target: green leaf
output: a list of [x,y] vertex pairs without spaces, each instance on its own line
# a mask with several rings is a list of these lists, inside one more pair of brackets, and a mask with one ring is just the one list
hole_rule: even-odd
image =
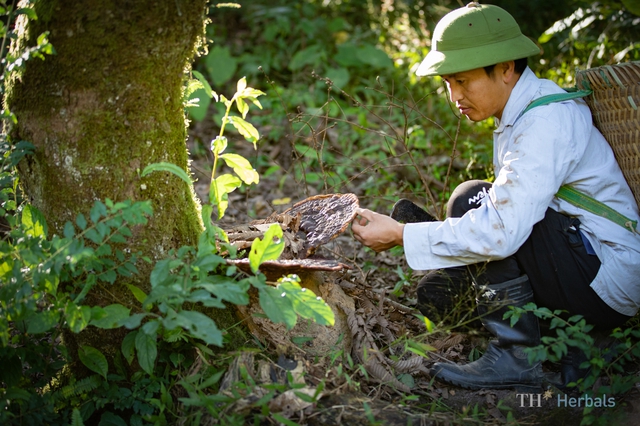
[[205,120],[207,116],[208,111],[211,104],[211,98],[207,96],[205,88],[201,88],[193,91],[189,97],[186,105],[190,117],[197,122],[201,122]]
[[27,203],[23,208],[21,222],[24,227],[26,234],[33,237],[39,237],[46,238],[48,230],[46,221],[42,212],[35,207]]
[[79,306],[71,302],[67,306],[65,310],[65,318],[68,325],[72,332],[78,333],[84,329],[89,324],[91,317],[91,308],[87,306]]
[[209,195],[210,199],[210,203],[215,205],[218,209],[218,219],[222,218],[228,206],[228,194],[242,185],[242,181],[237,177],[230,174],[225,174],[216,178],[211,182]]
[[250,123],[246,121],[240,117],[233,116],[228,117],[229,123],[233,125],[244,138],[248,141],[254,143],[254,150],[256,147],[256,143],[260,137],[258,130]]
[[436,348],[427,344],[419,342],[412,340],[408,340],[406,343],[408,350],[421,356],[427,358],[429,357],[428,352],[432,352],[437,350]]
[[130,316],[121,320],[116,324],[119,326],[123,326],[127,328],[128,329],[134,329],[140,326],[141,322],[144,318],[148,316],[148,314],[144,313],[138,313]]
[[90,213],[90,217],[91,221],[95,224],[97,224],[101,217],[107,216],[107,210],[106,206],[102,202],[98,200],[94,204],[91,209]]
[[105,356],[101,352],[96,349],[92,347],[82,345],[78,350],[78,355],[80,360],[86,367],[95,372],[99,374],[107,380],[108,367],[108,363]]
[[147,296],[141,289],[136,286],[130,284],[126,284],[127,287],[138,301],[141,303],[143,303]]
[[119,416],[110,412],[106,412],[102,414],[101,419],[98,426],[127,426],[127,423]]
[[238,97],[237,99],[236,97],[236,104],[237,108],[241,115],[244,120],[249,110],[249,108],[248,104],[244,101],[242,97]]
[[337,52],[332,59],[336,61],[340,65],[344,67],[361,67],[364,65],[357,56],[356,54],[358,50],[357,46],[351,43],[344,43],[337,47]]
[[259,182],[259,173],[255,170],[247,159],[237,154],[229,153],[220,156],[225,162],[228,166],[232,168],[237,175],[241,178],[244,183],[248,185]]
[[389,68],[393,67],[393,62],[386,53],[372,45],[365,45],[358,48],[356,52],[356,57],[362,62],[376,68]]
[[33,20],[37,20],[37,16],[35,10],[31,8],[20,8],[15,11],[16,16],[22,14],[26,15],[29,19]]
[[334,313],[328,304],[318,296],[317,296],[310,290],[300,287],[298,276],[288,276],[280,279],[280,283],[276,288],[282,291],[281,296],[285,294],[284,298],[289,298],[294,311],[303,318],[309,319],[321,325],[333,326],[335,322]]
[[219,283],[211,283],[209,282],[199,283],[194,286],[197,288],[202,288],[219,298],[230,302],[235,305],[247,305],[249,301],[249,297],[247,292],[249,288],[249,283],[245,281],[241,281],[239,282],[233,279],[220,276],[212,276],[211,279],[219,277]]
[[84,425],[80,411],[76,408],[75,407],[72,413],[71,426],[84,426]]
[[156,358],[157,358],[157,347],[155,338],[145,333],[138,333],[135,338],[135,346],[138,356],[138,361],[142,369],[150,375],[152,375]]
[[82,230],[85,230],[87,225],[87,221],[83,214],[81,213],[77,215],[76,222],[77,226]]
[[199,72],[195,70],[192,70],[192,73],[201,84],[206,93],[209,98],[213,98],[217,103],[218,101],[218,96],[216,92],[212,90],[212,89],[209,83],[203,75]]
[[98,319],[92,320],[90,324],[96,327],[104,329],[111,329],[119,327],[119,322],[129,317],[130,309],[120,304],[113,304],[103,308],[105,315]]
[[289,419],[283,415],[279,413],[273,413],[272,412],[271,417],[279,423],[285,426],[298,426],[298,423],[295,422]]
[[202,313],[194,311],[182,311],[177,315],[188,321],[189,325],[188,330],[193,337],[203,340],[206,344],[211,345],[211,344],[222,347],[222,333],[212,319]]
[[297,51],[292,58],[289,64],[289,70],[295,71],[307,65],[314,65],[318,64],[323,60],[325,56],[324,51],[321,52],[322,46],[318,44],[314,44],[306,48],[298,51]]
[[59,320],[59,315],[57,311],[51,310],[43,310],[43,311],[36,313],[28,318],[26,321],[28,325],[27,328],[27,333],[32,334],[37,334],[46,332],[53,328],[57,324]]
[[237,60],[231,56],[229,49],[228,47],[214,46],[209,52],[204,60],[205,66],[214,86],[218,87],[223,85],[229,81],[233,76],[237,68]]
[[426,328],[429,333],[433,332],[434,328],[434,324],[430,319],[425,316],[419,314],[415,316],[417,317],[424,323]]
[[157,171],[166,171],[171,173],[175,175],[191,186],[192,184],[191,178],[189,176],[183,169],[174,164],[165,162],[151,164],[145,167],[141,174],[141,177],[144,177],[152,172]]
[[253,273],[257,272],[261,263],[268,260],[274,260],[278,259],[284,249],[283,231],[279,224],[273,223],[264,235],[263,241],[257,238],[253,241],[249,257],[250,266]]
[[[205,90],[205,94],[206,92],[204,86],[201,82],[196,79],[189,79],[187,82],[184,92],[184,95],[183,95],[185,99],[191,99],[191,96],[196,90],[201,89]],[[187,106],[189,106],[189,104],[187,101]]]
[[326,77],[330,79],[336,87],[341,88],[345,87],[348,83],[350,79],[350,74],[347,68],[332,68],[326,71]]
[[266,286],[259,289],[259,303],[264,312],[270,320],[276,323],[284,323],[289,330],[294,327],[297,320],[297,316],[292,306],[290,298],[286,298],[286,293],[279,289],[271,286]]
[[67,221],[64,227],[63,234],[65,238],[70,239],[74,237],[75,235],[75,228],[71,222]]
[[228,141],[226,137],[224,136],[217,136],[211,143],[211,151],[212,151],[214,155],[219,155],[225,151],[228,145]]
[[136,337],[139,332],[137,331],[132,331],[126,335],[122,342],[121,351],[124,357],[127,361],[130,366],[135,356],[135,345]]
[[[245,102],[250,100],[254,105],[260,109],[262,109],[262,104],[256,99],[260,96],[265,95],[265,93],[259,90],[250,87],[245,87],[241,92],[236,93],[236,99],[241,99]],[[244,114],[242,118],[245,118]]]
[[243,76],[242,78],[237,81],[237,84],[236,89],[237,93],[242,93],[240,92],[244,91],[247,86],[246,79],[247,78]]
[[167,282],[173,278],[170,273],[172,264],[171,259],[164,259],[157,262],[154,268],[151,273],[150,278],[150,282],[152,289]]

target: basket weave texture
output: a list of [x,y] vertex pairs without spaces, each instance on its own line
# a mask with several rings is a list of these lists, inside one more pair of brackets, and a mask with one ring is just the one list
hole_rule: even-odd
[[618,163],[635,197],[636,202],[640,207],[640,62],[629,62],[615,65],[599,67],[577,72],[576,77],[577,88],[581,90],[592,90],[592,94],[584,98],[592,111],[594,123],[612,147]]

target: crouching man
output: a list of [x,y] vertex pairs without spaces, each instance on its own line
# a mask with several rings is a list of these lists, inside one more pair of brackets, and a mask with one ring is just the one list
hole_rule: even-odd
[[[638,220],[638,207],[607,142],[593,124],[589,107],[582,100],[557,102],[524,111],[532,101],[543,96],[565,92],[553,82],[537,78],[527,66],[527,57],[538,54],[540,49],[524,35],[511,15],[497,6],[471,3],[444,16],[433,32],[432,48],[415,73],[420,76],[440,76],[446,83],[450,99],[466,117],[475,122],[495,116],[497,127],[493,133],[495,182],[471,181],[457,187],[449,200],[446,220],[404,223],[388,216],[362,209],[352,225],[354,238],[377,252],[402,245],[410,268],[430,271],[418,285],[418,308],[429,318],[435,309],[446,310],[455,296],[472,285],[476,287],[478,309],[484,327],[496,337],[482,357],[466,365],[436,363],[431,373],[439,380],[467,388],[540,387],[543,377],[540,362],[530,366],[523,349],[540,344],[539,320],[532,314],[523,315],[513,328],[503,316],[509,306],[522,306],[530,302],[552,310],[561,309],[572,315],[579,314],[598,329],[609,330],[620,325],[636,314],[640,301],[640,235],[555,196],[561,186],[567,185],[595,199],[632,220]],[[563,361],[563,380],[567,383],[580,377],[574,349]]]

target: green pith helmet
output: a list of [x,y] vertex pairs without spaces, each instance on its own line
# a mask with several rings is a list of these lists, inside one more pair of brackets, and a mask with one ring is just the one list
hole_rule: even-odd
[[454,10],[445,15],[436,26],[433,34],[431,50],[415,72],[419,76],[428,76],[452,74],[496,64],[502,62],[528,57],[540,53],[539,47],[532,41],[522,34],[518,24],[510,14],[501,8],[493,5],[483,5],[473,2],[464,7]]

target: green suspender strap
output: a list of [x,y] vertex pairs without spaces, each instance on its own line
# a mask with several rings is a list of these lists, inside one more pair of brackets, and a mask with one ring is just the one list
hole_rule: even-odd
[[[638,233],[637,226],[637,221],[630,219],[601,202],[575,189],[568,185],[562,185],[559,189],[555,196],[585,210],[610,220],[615,223],[634,233]],[[546,105],[555,102],[559,102],[581,98],[591,94],[591,90],[582,90],[578,91],[570,91],[565,93],[555,94],[544,96],[533,101],[528,105],[518,118],[528,111],[538,106]]]

